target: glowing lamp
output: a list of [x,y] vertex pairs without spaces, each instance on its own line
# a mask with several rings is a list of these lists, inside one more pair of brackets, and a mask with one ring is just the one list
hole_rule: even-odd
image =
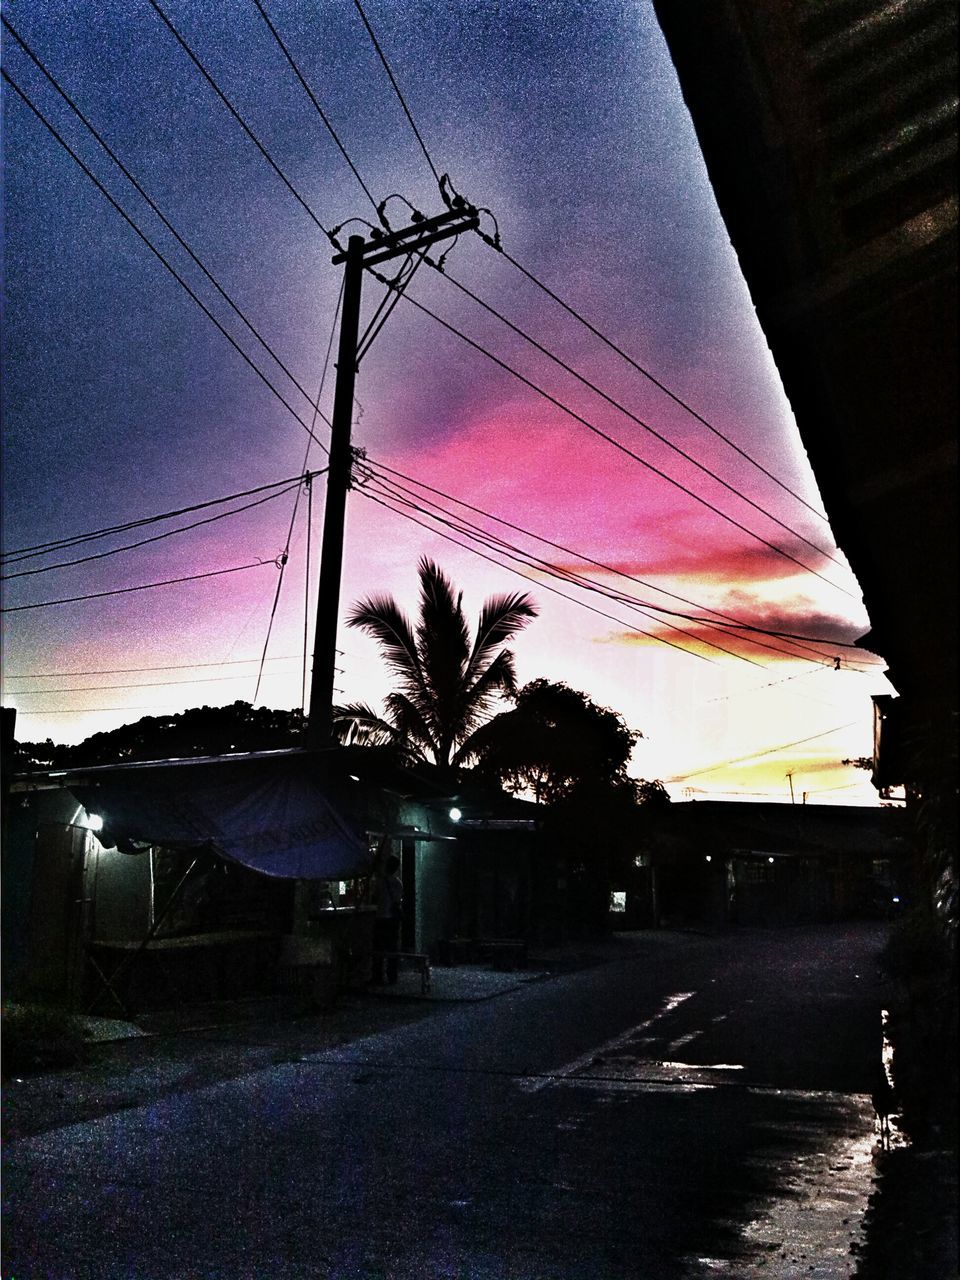
[[102,816],[95,813],[89,813],[87,817],[87,821],[86,825],[88,829],[94,832],[98,832],[102,830],[104,825]]
[[459,822],[462,816],[461,809],[454,807],[449,810],[449,818],[454,822]]
[[707,862],[711,862],[712,860],[712,855],[705,855],[705,861]]

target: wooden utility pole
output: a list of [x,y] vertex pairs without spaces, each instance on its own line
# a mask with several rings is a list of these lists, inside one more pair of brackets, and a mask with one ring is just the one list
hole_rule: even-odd
[[330,740],[345,517],[346,495],[351,476],[351,431],[357,363],[356,356],[362,286],[364,237],[350,236],[346,257],[334,403],[331,424],[331,438],[317,598],[317,609],[307,738],[309,747],[325,746]]
[[351,432],[355,386],[358,363],[358,339],[363,270],[404,255],[422,254],[431,244],[477,228],[479,221],[477,210],[463,202],[460,206],[429,220],[418,214],[411,226],[388,234],[372,231],[369,241],[358,235],[350,236],[346,251],[334,256],[333,264],[343,263],[345,270],[324,519],[319,574],[311,688],[307,728],[307,745],[316,748],[332,744],[332,712],[346,504],[346,495],[351,483]]

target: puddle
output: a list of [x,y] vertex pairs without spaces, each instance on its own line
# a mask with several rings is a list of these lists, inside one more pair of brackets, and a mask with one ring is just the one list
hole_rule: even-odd
[[[816,1093],[790,1090],[783,1093],[795,1099],[831,1098],[842,1111],[844,1134],[823,1132],[818,1151],[802,1153],[778,1152],[749,1162],[755,1171],[768,1171],[773,1194],[755,1205],[751,1219],[737,1231],[742,1251],[738,1258],[689,1257],[685,1260],[692,1280],[770,1280],[850,1280],[856,1273],[865,1238],[865,1215],[878,1178],[878,1158],[888,1159],[882,1148],[880,1126],[871,1096]],[[892,1047],[887,1034],[888,1012],[882,1011],[882,1069],[891,1088]],[[890,1117],[889,1149],[910,1146],[896,1124],[896,1117]]]
[[[857,1259],[851,1250],[863,1240],[863,1215],[873,1186],[875,1141],[872,1105],[868,1097],[857,1095],[847,1097],[847,1119],[851,1134],[829,1138],[819,1151],[784,1159],[779,1155],[770,1159],[770,1180],[778,1191],[738,1232],[742,1252],[735,1258],[686,1258],[691,1280],[719,1277],[730,1280],[828,1280],[849,1280],[856,1273]],[[757,1168],[768,1162],[755,1162]]]

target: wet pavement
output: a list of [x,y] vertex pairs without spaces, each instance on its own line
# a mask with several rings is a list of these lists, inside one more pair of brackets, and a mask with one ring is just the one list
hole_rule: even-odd
[[554,976],[435,971],[431,998],[399,986],[322,1017],[199,1023],[190,1035],[147,1037],[110,1046],[110,1063],[6,1088],[5,1276],[214,1280],[299,1277],[359,1280],[670,1280],[683,1277],[849,1277],[864,1250],[862,1223],[873,1181],[875,1133],[868,1091],[879,1052],[881,995],[874,963],[883,932],[865,926],[700,937],[645,933],[580,959],[596,967]]

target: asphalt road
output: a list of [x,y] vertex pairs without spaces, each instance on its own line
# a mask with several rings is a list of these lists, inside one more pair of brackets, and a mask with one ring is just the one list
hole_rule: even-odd
[[660,1280],[704,1276],[841,1277],[854,1272],[848,1252],[867,1195],[872,1126],[868,1097],[880,1051],[879,926],[858,925],[700,936],[647,934],[619,961],[530,985],[483,1003],[451,1006],[424,1020],[258,1069],[231,1081],[175,1090],[148,1102],[8,1142],[5,1154],[3,1280],[303,1280]]

